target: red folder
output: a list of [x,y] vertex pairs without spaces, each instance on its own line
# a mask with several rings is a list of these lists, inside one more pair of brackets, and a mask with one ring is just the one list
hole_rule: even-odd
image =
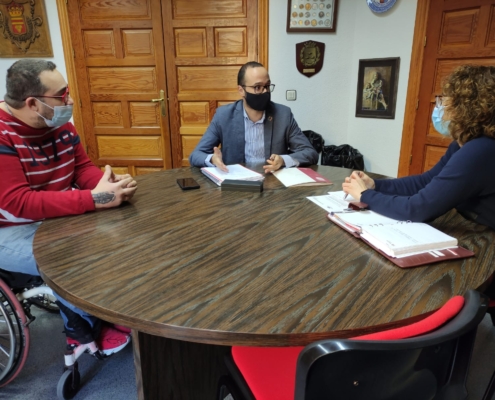
[[426,252],[404,257],[393,257],[386,254],[382,251],[363,238],[355,226],[343,223],[335,218],[330,214],[328,214],[327,218],[338,226],[360,239],[376,251],[396,265],[401,268],[408,268],[440,262],[452,259],[459,259],[472,257],[476,254],[469,250],[459,246],[453,248],[441,250],[436,250],[436,252],[440,252],[444,256],[436,256],[430,252]]

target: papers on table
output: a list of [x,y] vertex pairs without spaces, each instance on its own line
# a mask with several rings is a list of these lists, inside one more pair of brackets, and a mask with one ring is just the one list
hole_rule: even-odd
[[251,170],[239,164],[234,164],[232,165],[227,165],[228,171],[229,172],[225,172],[215,167],[205,167],[201,168],[201,172],[219,186],[220,186],[223,181],[227,179],[230,180],[240,180],[259,181],[264,179],[264,176],[261,174]]
[[348,212],[352,211],[349,207],[349,203],[357,201],[349,194],[344,201],[345,191],[337,191],[335,192],[331,192],[327,195],[316,196],[312,196],[306,197],[311,201],[319,206],[328,212]]
[[296,186],[304,186],[327,185],[331,185],[332,182],[315,171],[310,168],[283,168],[279,170],[272,173],[282,184],[287,187]]

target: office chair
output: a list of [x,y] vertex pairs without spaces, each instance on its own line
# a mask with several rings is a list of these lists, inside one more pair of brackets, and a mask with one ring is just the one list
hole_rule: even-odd
[[322,340],[304,347],[279,348],[261,347],[232,347],[232,356],[225,360],[231,375],[220,378],[218,393],[219,400],[232,399],[283,400],[287,399],[308,400],[322,399],[343,400],[459,400],[468,397],[465,385],[477,328],[487,309],[487,297],[475,291],[468,291],[465,297],[457,296],[449,300],[442,308],[420,321],[407,326],[350,339]]
[[[495,391],[495,370],[492,375],[487,388],[482,399],[483,400],[490,400],[494,397]],[[492,323],[495,327],[495,300],[491,299],[488,306],[488,311],[487,311],[490,315],[492,322]]]

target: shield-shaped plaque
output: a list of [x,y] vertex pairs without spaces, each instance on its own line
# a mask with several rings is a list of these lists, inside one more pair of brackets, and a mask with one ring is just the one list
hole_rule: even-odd
[[322,69],[325,49],[325,44],[320,42],[312,41],[308,41],[296,44],[296,65],[299,72],[305,76],[310,77],[318,73]]

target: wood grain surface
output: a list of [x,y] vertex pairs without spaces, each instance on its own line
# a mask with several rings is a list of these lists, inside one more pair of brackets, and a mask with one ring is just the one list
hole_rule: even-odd
[[[34,251],[43,279],[62,296],[77,306],[105,320],[126,325],[139,332],[185,341],[222,345],[258,345],[273,346],[304,345],[319,339],[333,337],[348,337],[410,322],[436,309],[452,296],[483,285],[494,271],[495,232],[486,227],[468,221],[454,211],[435,220],[431,225],[459,239],[461,245],[475,252],[476,257],[403,270],[397,267],[366,245],[327,220],[325,211],[306,199],[309,195],[322,195],[331,190],[340,190],[343,179],[351,173],[348,169],[318,166],[316,170],[334,182],[332,186],[284,188],[272,174],[266,178],[263,193],[224,192],[195,169],[175,169],[137,177],[138,190],[133,201],[118,208],[45,221],[35,236]],[[193,176],[201,186],[200,190],[180,191],[175,179]]]

